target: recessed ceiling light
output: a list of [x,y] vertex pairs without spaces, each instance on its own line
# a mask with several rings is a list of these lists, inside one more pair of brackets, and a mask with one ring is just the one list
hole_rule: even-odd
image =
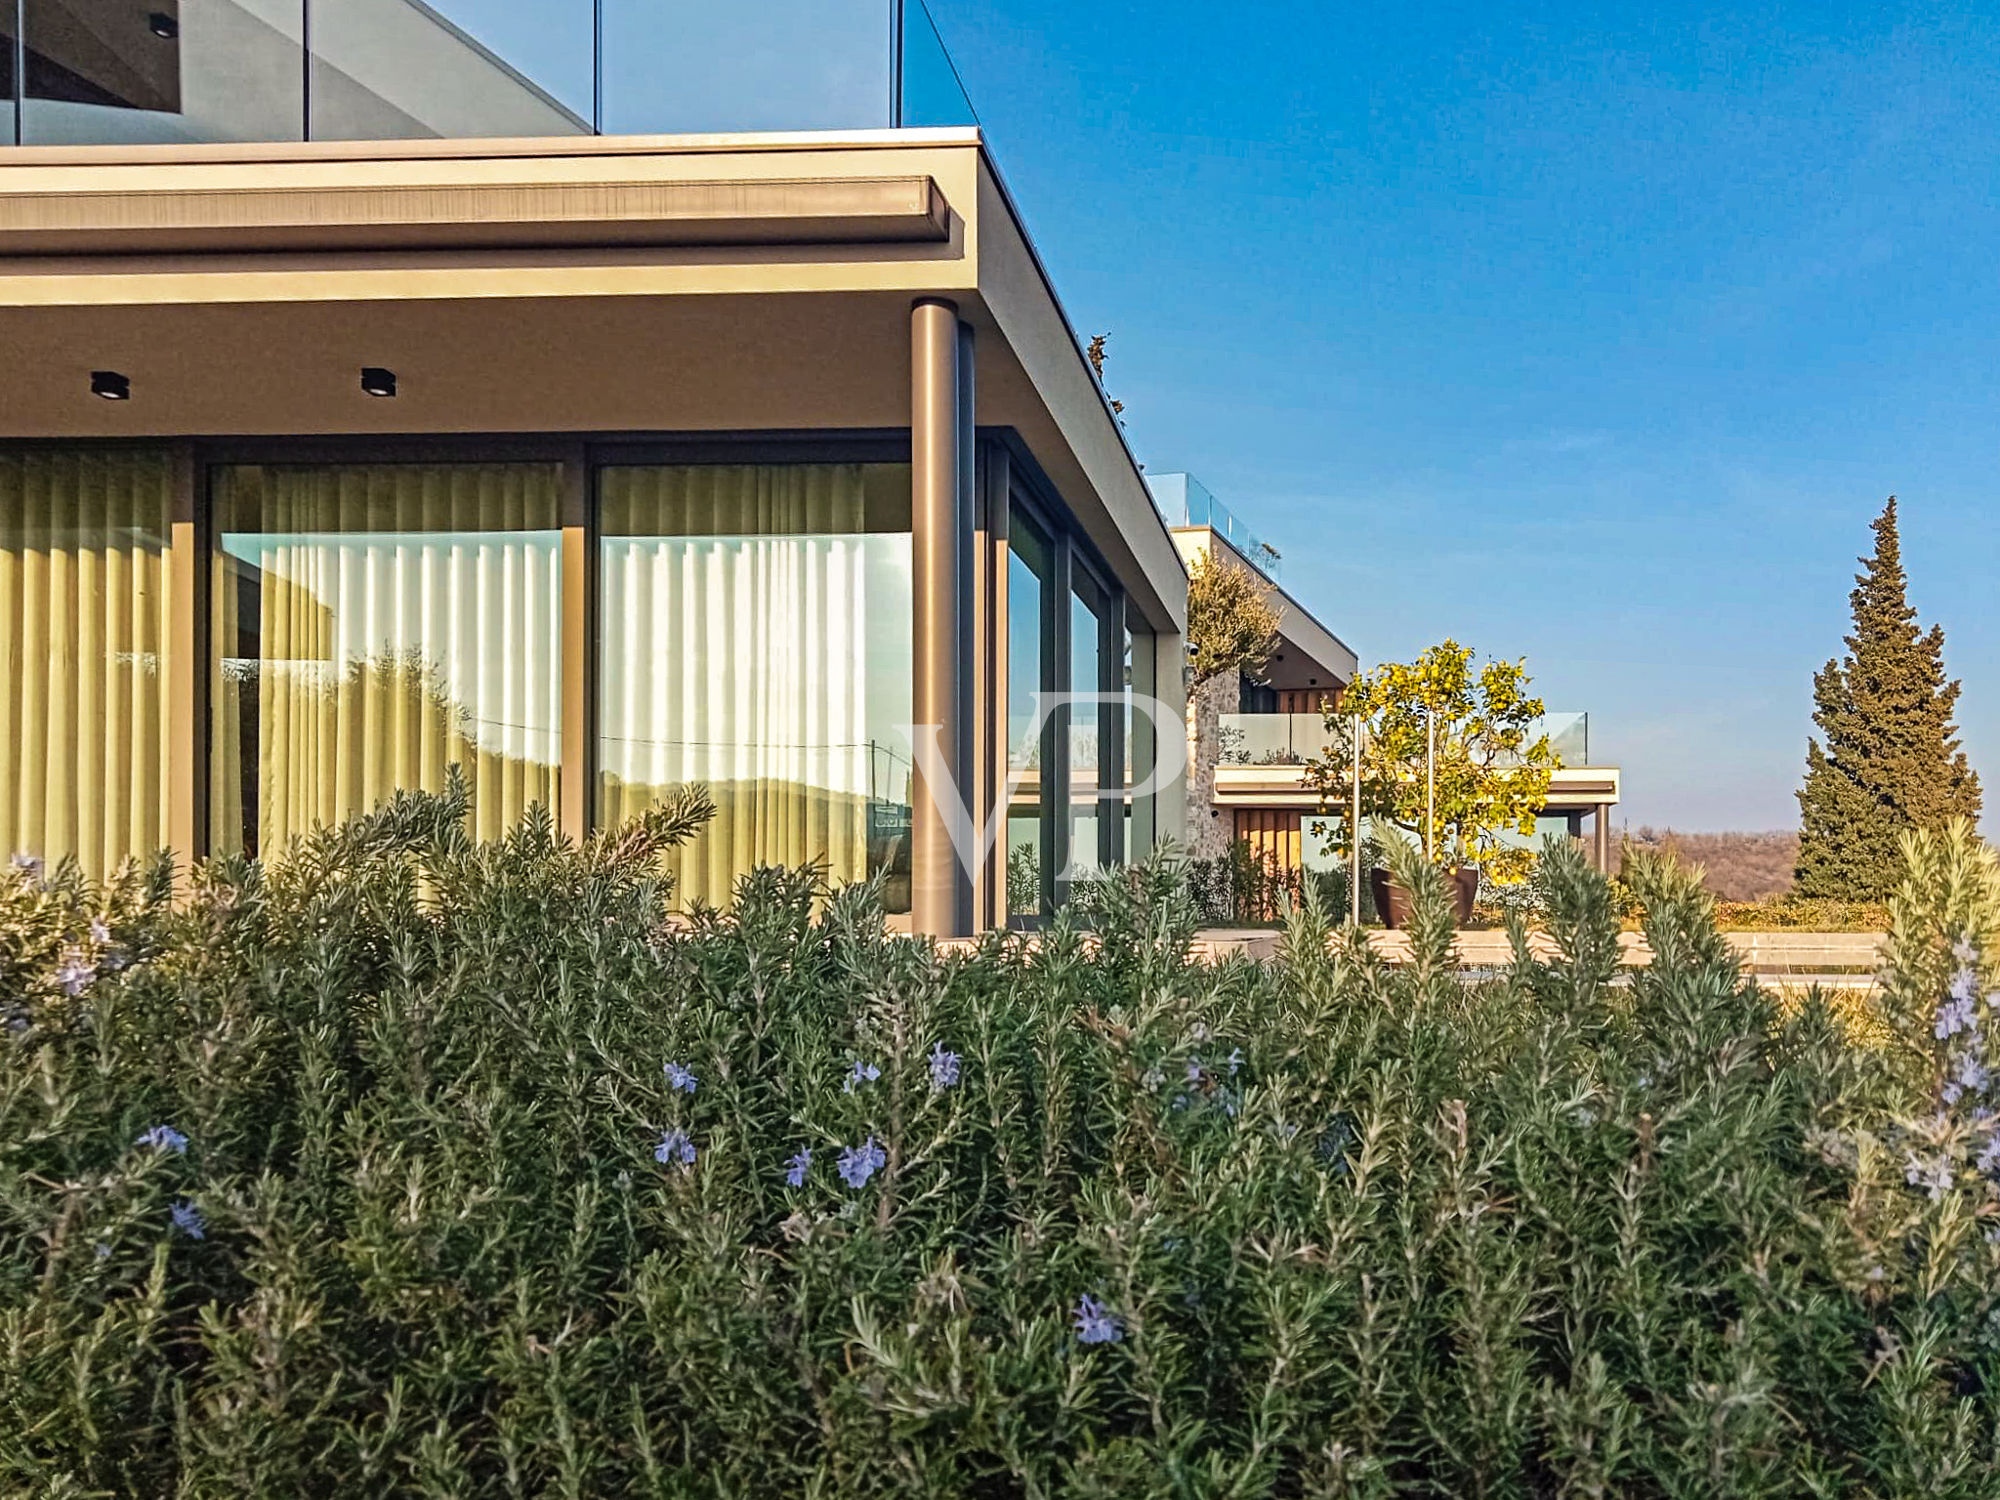
[[394,371],[381,367],[362,367],[360,374],[361,388],[370,396],[387,398],[397,396],[397,378]]
[[92,393],[104,399],[118,401],[129,400],[131,394],[129,377],[121,373],[107,370],[91,371],[90,386]]
[[179,26],[177,17],[167,12],[156,11],[149,14],[147,20],[148,27],[152,34],[162,39],[175,39],[179,34]]

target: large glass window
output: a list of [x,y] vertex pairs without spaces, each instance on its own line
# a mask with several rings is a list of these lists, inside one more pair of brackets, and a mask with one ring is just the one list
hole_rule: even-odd
[[1053,562],[1051,544],[1016,510],[1011,523],[1007,599],[1007,748],[1009,777],[1015,788],[1008,807],[1005,878],[1009,916],[1036,917],[1046,908],[1047,826],[1043,813],[1044,743],[1048,734],[1037,730],[1036,713],[1045,673],[1045,602]]
[[369,811],[400,789],[441,789],[449,767],[459,766],[473,794],[472,831],[482,839],[501,836],[531,804],[558,805],[561,726],[559,465],[473,464],[249,465],[218,468],[212,478],[216,535],[211,810],[214,848],[270,854],[293,836]]
[[910,471],[906,464],[614,466],[601,470],[599,821],[611,825],[654,804],[672,786],[704,783],[717,805],[717,817],[698,839],[670,856],[681,901],[725,905],[740,878],[758,864],[821,864],[834,884],[881,874],[890,911],[909,910],[911,748],[900,731],[912,715],[913,633]]
[[48,450],[0,454],[0,857],[16,851],[53,861],[73,855],[88,875],[103,876],[127,856],[147,856],[168,843],[166,680],[172,631],[168,553],[173,469],[168,455],[154,450]]

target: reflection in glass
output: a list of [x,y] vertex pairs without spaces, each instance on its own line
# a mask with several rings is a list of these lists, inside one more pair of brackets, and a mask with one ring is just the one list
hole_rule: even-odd
[[882,874],[889,911],[909,910],[910,752],[897,726],[909,723],[914,652],[909,467],[901,464],[616,466],[601,471],[600,822],[612,825],[653,805],[673,786],[705,783],[717,806],[717,817],[698,839],[667,857],[681,902],[726,905],[739,879],[758,864],[821,864],[834,885]]
[[23,144],[103,144],[242,140],[297,141],[304,135],[304,0],[24,0],[27,86],[22,119]]
[[73,855],[87,874],[102,877],[127,856],[145,857],[168,843],[165,681],[172,635],[168,546],[173,469],[168,454],[144,450],[39,449],[0,455],[0,858],[23,852],[52,862]]
[[905,127],[975,126],[979,124],[955,64],[924,0],[905,0],[901,8],[901,87],[899,124]]
[[755,5],[661,4],[656,0],[604,0],[602,50],[605,132],[611,134],[880,128],[892,124],[891,7],[887,0],[761,0]]
[[311,0],[312,42],[311,136],[315,139],[542,137],[590,132],[593,14],[589,0],[439,0],[429,5],[404,0]]
[[1048,731],[1036,732],[1037,701],[1044,684],[1044,585],[1053,565],[1049,543],[1017,512],[1012,519],[1007,604],[1008,654],[1007,711],[1008,770],[1015,784],[1008,811],[1006,881],[1009,916],[1039,916],[1046,908],[1047,826],[1043,815],[1042,750]]
[[330,826],[378,806],[400,789],[441,790],[451,766],[459,767],[474,797],[470,828],[478,838],[500,837],[532,805],[557,806],[561,747],[559,466],[552,464],[233,465],[213,475],[217,531],[211,823],[215,848],[267,854],[316,826]]
[[[1067,879],[1085,878],[1101,868],[1099,840],[1099,746],[1104,707],[1093,698],[1080,698],[1070,707],[1068,737],[1071,816]],[[1080,594],[1071,594],[1070,689],[1077,694],[1098,694],[1101,683],[1101,626],[1099,616]]]

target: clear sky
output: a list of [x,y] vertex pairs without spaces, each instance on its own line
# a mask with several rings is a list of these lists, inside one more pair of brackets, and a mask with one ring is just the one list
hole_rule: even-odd
[[1108,380],[1149,469],[1193,471],[1283,550],[1286,582],[1369,661],[1405,657],[1444,635],[1528,662],[1550,707],[1591,710],[1593,749],[1625,766],[1627,820],[1698,829],[1790,827],[1809,725],[1811,672],[1839,649],[1854,561],[1885,496],[1899,495],[1914,603],[1946,629],[1967,746],[2000,800],[2000,629],[1991,600],[2000,554],[1994,499],[2000,475],[2000,9],[1966,5],[1625,5],[1078,4],[1073,0],[931,0],[996,152],[1081,334],[1111,333]]

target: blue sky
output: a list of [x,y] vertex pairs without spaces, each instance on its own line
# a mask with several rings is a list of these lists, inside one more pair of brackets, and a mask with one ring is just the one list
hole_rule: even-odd
[[[1549,706],[1593,712],[1593,749],[1625,766],[1627,820],[1699,829],[1791,826],[1809,721],[1811,673],[1840,647],[1853,565],[1885,496],[1899,494],[1915,604],[1948,629],[1949,667],[1966,681],[1960,720],[1975,764],[2000,779],[2000,629],[1987,602],[2000,554],[1992,513],[2000,447],[2000,162],[2000,21],[1970,5],[1353,4],[930,0],[1078,332],[1111,334],[1109,382],[1149,469],[1193,471],[1285,552],[1286,582],[1369,661],[1406,657],[1447,634],[1494,654],[1525,655]],[[754,8],[668,0],[604,0],[610,128],[811,126],[876,107],[886,0],[756,0]],[[573,103],[588,107],[588,0],[434,0]],[[768,120],[760,101],[801,114]]]
[[2000,778],[2000,636],[1988,598],[2000,559],[1993,509],[2000,443],[1999,23],[1969,6],[1250,5],[1078,5],[1047,0],[932,0],[934,11],[1080,333],[1110,332],[1109,386],[1126,404],[1132,446],[1151,470],[1190,469],[1284,550],[1287,582],[1369,660],[1406,656],[1444,635],[1528,661],[1550,707],[1591,709],[1594,745],[1626,767],[1626,819],[1692,829],[1790,826],[1809,722],[1811,672],[1839,649],[1854,561],[1885,496],[1899,494],[1915,604],[1948,630],[1948,667],[1966,681],[1960,721],[1976,765]]

